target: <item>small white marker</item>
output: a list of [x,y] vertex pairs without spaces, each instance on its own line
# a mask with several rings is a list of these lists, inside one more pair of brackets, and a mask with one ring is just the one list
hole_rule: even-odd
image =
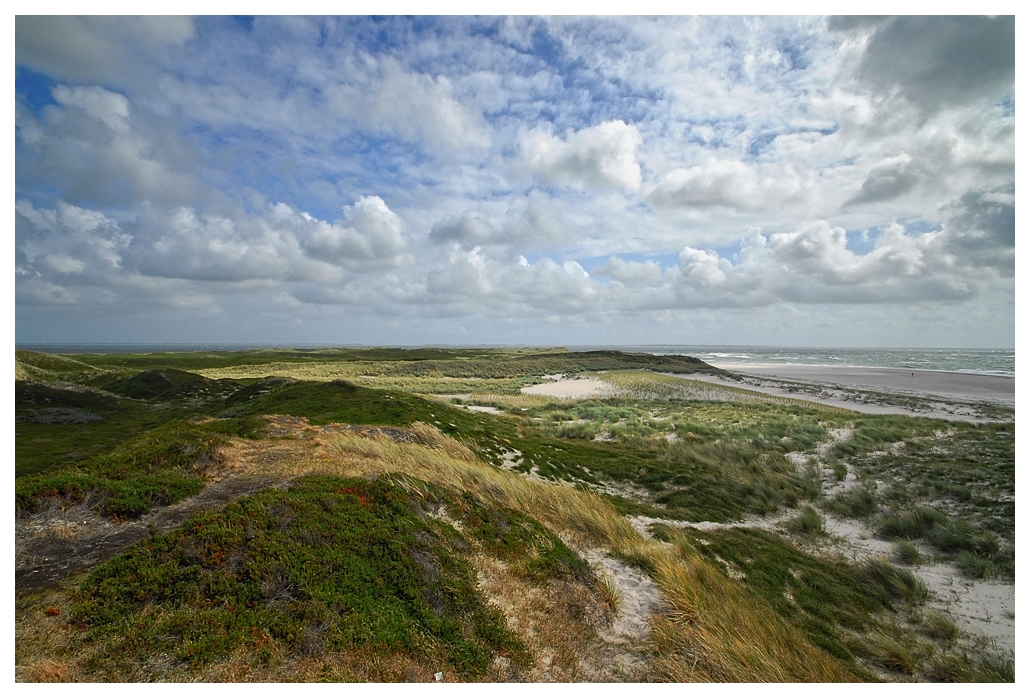
[[443,676],[443,672],[439,671],[434,674],[434,678],[436,682],[438,682],[442,681]]

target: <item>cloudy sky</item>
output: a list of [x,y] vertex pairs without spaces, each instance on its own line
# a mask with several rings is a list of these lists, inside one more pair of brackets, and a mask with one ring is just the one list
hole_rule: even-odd
[[20,17],[16,19],[15,268],[17,342],[187,342],[423,344],[724,344],[1006,347],[1014,346],[1015,196],[1014,20],[1010,17],[857,19],[811,18],[138,18]]

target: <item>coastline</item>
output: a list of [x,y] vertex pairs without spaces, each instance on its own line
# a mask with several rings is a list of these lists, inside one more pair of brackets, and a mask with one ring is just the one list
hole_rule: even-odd
[[733,374],[733,377],[698,374],[678,377],[719,385],[740,387],[774,396],[800,398],[832,407],[838,407],[868,414],[892,414],[977,422],[1014,421],[1015,395],[1015,377],[918,369],[743,363],[719,363],[710,365]]
[[767,378],[838,385],[860,389],[908,393],[922,396],[952,398],[962,400],[979,400],[1014,406],[1015,398],[1015,377],[997,375],[932,370],[877,367],[830,366],[798,364],[740,363],[712,363],[714,367],[731,372]]

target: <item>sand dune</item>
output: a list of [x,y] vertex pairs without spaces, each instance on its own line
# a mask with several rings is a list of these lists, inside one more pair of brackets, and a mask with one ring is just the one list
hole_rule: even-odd
[[554,382],[541,384],[522,388],[521,392],[525,394],[572,399],[580,399],[592,397],[607,397],[618,393],[617,389],[609,383],[597,379],[587,378],[569,379],[561,379]]

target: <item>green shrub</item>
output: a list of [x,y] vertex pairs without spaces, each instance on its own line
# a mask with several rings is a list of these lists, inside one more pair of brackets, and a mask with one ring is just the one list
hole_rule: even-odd
[[[225,510],[194,515],[176,531],[144,541],[92,571],[80,585],[71,618],[86,627],[86,638],[103,646],[92,661],[95,669],[133,665],[162,654],[195,668],[219,661],[242,649],[259,662],[274,644],[280,656],[308,656],[350,648],[364,648],[371,653],[426,653],[450,672],[467,679],[482,676],[498,652],[524,663],[526,649],[507,629],[499,610],[488,605],[477,588],[476,571],[455,549],[468,546],[454,528],[430,518],[418,518],[411,495],[385,477],[375,481],[308,476],[295,481],[288,491],[269,490],[227,505]],[[421,491],[433,490],[421,482]]]
[[80,502],[88,497],[95,502],[99,512],[134,519],[146,513],[154,506],[167,505],[198,493],[204,488],[203,475],[207,469],[218,464],[217,449],[224,438],[189,423],[177,422],[163,426],[124,444],[110,453],[92,458],[77,466],[56,473],[25,477],[15,481],[16,509],[23,515],[36,511],[45,499],[57,497],[69,502]]

